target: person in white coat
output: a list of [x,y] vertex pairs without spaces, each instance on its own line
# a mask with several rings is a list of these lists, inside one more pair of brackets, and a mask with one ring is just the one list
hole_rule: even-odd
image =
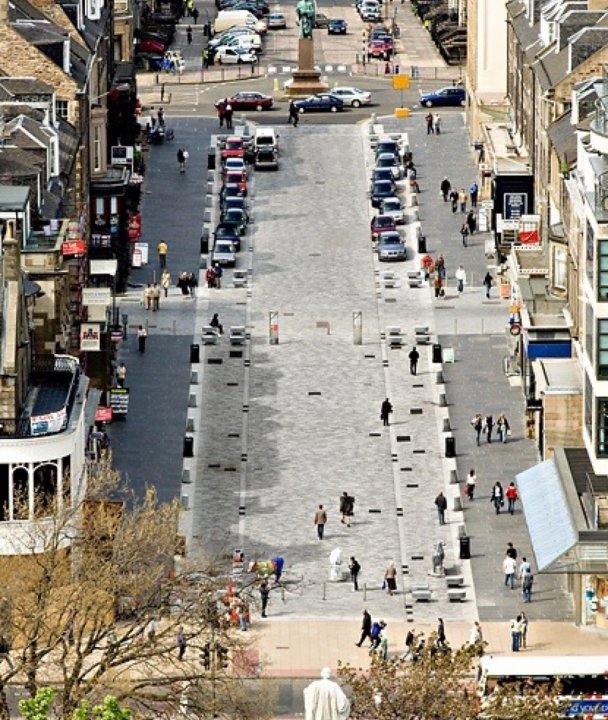
[[459,293],[462,293],[464,289],[464,285],[466,284],[466,272],[461,264],[460,264],[455,273],[455,277],[457,281],[457,288]]

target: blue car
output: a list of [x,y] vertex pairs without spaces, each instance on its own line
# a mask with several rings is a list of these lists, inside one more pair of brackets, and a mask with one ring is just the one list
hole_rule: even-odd
[[421,105],[428,108],[442,106],[464,106],[466,102],[466,94],[463,88],[455,86],[451,86],[442,89],[436,92],[421,95],[420,100]]
[[347,24],[345,20],[341,19],[330,19],[327,26],[328,34],[347,34]]
[[372,207],[376,208],[380,207],[384,199],[394,196],[395,186],[392,180],[378,180],[373,182],[371,190],[371,201]]
[[328,111],[335,112],[343,110],[343,106],[344,104],[342,100],[328,93],[326,93],[313,95],[303,100],[295,101],[294,104],[299,113],[319,111]]

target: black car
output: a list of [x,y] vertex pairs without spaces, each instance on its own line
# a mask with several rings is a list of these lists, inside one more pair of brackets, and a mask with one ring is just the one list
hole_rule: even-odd
[[234,245],[235,251],[239,251],[241,246],[241,238],[235,230],[233,226],[220,222],[216,227],[213,235],[214,237],[214,242],[219,240],[228,241]]
[[373,183],[371,193],[371,203],[374,208],[379,208],[383,199],[394,196],[394,183],[390,180],[379,180]]
[[300,113],[320,111],[328,111],[335,112],[343,110],[343,106],[344,104],[342,100],[328,93],[319,94],[313,95],[305,99],[294,102],[294,105]]
[[254,162],[254,166],[256,170],[278,170],[279,166],[277,154],[274,148],[263,148],[256,151]]
[[400,147],[396,141],[388,140],[381,140],[376,144],[375,152],[376,158],[383,154],[391,154],[395,156],[400,157],[401,153]]
[[225,198],[222,206],[222,210],[235,209],[233,208],[241,209],[248,213],[249,207],[245,198],[236,196],[234,197],[229,197]]
[[328,34],[347,34],[347,24],[345,20],[341,19],[329,19],[327,26]]
[[227,185],[223,187],[220,193],[220,203],[221,207],[223,207],[225,200],[231,197],[239,197],[244,198],[244,193],[238,185],[233,184],[231,185]]
[[372,173],[371,180],[372,185],[379,181],[386,180],[392,183],[394,189],[394,178],[393,173],[390,167],[388,168],[382,167],[380,168],[375,168]]

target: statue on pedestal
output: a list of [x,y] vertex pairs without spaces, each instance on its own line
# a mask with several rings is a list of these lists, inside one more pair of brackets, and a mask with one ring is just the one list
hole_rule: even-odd
[[304,689],[305,720],[348,720],[350,712],[350,702],[341,688],[336,682],[330,680],[331,670],[326,667],[321,670],[321,680],[314,681]]
[[336,548],[330,553],[329,560],[329,580],[333,582],[339,582],[343,580],[342,565],[342,552],[340,548]]
[[296,11],[300,27],[300,39],[312,39],[315,24],[316,10],[314,0],[300,0],[296,7]]

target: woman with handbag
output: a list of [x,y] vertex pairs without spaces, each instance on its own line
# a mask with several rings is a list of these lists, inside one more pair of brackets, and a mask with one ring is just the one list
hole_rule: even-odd
[[494,505],[496,514],[500,514],[500,510],[504,505],[504,494],[503,489],[501,484],[498,480],[493,487],[490,500]]
[[510,435],[510,426],[508,420],[504,414],[505,413],[500,413],[496,421],[497,433],[500,442],[505,443],[508,435]]

